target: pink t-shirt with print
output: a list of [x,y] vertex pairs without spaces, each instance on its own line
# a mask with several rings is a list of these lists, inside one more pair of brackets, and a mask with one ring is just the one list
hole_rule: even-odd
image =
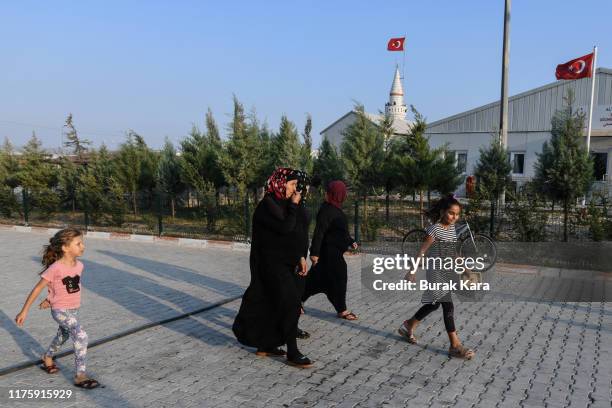
[[75,266],[69,266],[57,261],[50,265],[49,268],[42,273],[41,277],[49,282],[48,287],[48,298],[52,309],[75,309],[80,307],[81,293],[81,284],[80,280],[83,269],[83,264],[77,260]]

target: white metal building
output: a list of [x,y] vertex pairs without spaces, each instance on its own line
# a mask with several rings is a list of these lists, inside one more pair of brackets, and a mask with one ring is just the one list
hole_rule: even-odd
[[[534,176],[534,165],[537,160],[536,154],[541,152],[543,143],[550,138],[551,118],[557,110],[563,110],[565,97],[569,88],[573,89],[575,94],[575,107],[587,112],[590,99],[591,78],[569,81],[559,81],[510,97],[508,116],[508,148],[513,166],[513,180],[520,184]],[[492,137],[498,133],[499,123],[499,101],[430,123],[426,132],[432,147],[437,147],[447,143],[456,156],[458,165],[463,169],[466,175],[473,174],[475,166],[479,158],[479,149],[489,144]],[[612,177],[612,70],[604,68],[597,69],[591,138],[591,151],[595,158],[596,176],[598,185],[610,184]],[[457,193],[461,196],[465,191],[465,187],[461,186]]]

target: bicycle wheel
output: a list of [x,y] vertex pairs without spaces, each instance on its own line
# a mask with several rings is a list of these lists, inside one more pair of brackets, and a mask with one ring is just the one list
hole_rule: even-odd
[[402,242],[402,254],[406,254],[412,256],[418,256],[418,252],[426,236],[425,230],[421,229],[413,229],[404,235]]
[[473,242],[469,234],[461,241],[459,252],[460,256],[476,259],[477,258],[482,258],[484,265],[482,269],[475,268],[475,272],[484,272],[491,268],[495,264],[497,257],[496,245],[492,239],[486,235],[478,233],[473,234],[474,241]]

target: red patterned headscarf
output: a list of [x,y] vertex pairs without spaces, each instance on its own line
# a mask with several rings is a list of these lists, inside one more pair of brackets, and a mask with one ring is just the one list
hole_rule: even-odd
[[273,193],[277,199],[286,199],[286,185],[288,181],[293,180],[297,178],[293,169],[289,168],[277,168],[268,179],[266,183],[266,193]]
[[347,195],[347,191],[346,186],[342,181],[338,180],[334,180],[329,183],[326,190],[327,194],[327,198],[326,201],[331,204],[341,209],[342,208],[342,204],[345,200]]

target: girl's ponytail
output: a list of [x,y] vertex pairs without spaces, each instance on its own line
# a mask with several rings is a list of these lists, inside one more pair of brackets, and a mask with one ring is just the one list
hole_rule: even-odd
[[50,238],[49,243],[43,247],[42,259],[41,262],[43,266],[41,273],[47,269],[55,262],[63,257],[64,253],[62,247],[65,245],[69,245],[73,239],[82,235],[81,231],[74,228],[67,228],[59,231],[52,237]]
[[443,212],[447,210],[453,205],[457,205],[461,208],[461,203],[455,198],[453,194],[449,194],[435,202],[429,209],[424,212],[425,216],[433,223],[438,222],[440,219]]

